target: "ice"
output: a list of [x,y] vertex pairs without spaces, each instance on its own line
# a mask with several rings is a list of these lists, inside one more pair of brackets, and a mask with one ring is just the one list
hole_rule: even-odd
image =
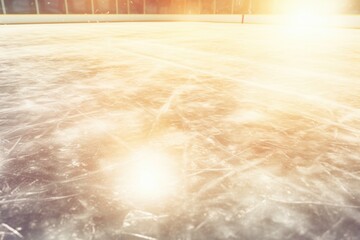
[[27,25],[3,25],[0,29],[0,239],[185,239],[357,239],[360,234],[360,72],[360,31],[356,29],[301,29],[296,31],[283,26],[182,22]]

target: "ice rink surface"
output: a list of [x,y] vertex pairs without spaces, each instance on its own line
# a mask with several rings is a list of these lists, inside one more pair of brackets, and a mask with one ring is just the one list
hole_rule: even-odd
[[63,240],[74,239],[165,239],[189,240],[226,239],[314,239],[319,240],[360,239],[360,29],[316,29],[263,25],[250,25],[215,23],[148,22],[142,23],[24,25],[0,26],[0,239]]

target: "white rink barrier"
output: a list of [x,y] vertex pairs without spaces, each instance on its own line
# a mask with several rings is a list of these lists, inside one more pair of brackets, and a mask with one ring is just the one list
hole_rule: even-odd
[[[0,15],[0,24],[50,23],[70,23],[103,22],[120,22],[155,21],[177,21],[210,22],[237,23],[242,23],[242,15],[235,14],[231,15],[220,15],[204,14],[200,15],[174,14],[67,14],[41,14],[37,15],[33,14],[8,14],[4,15]],[[323,25],[328,26],[337,27],[360,28],[360,15],[334,15],[336,16],[329,17]],[[288,17],[283,15],[246,15],[244,18],[244,23],[251,24],[286,24],[288,21]]]

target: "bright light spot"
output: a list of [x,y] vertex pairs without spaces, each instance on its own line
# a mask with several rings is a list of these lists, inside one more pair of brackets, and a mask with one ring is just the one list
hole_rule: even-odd
[[323,16],[312,13],[314,12],[308,11],[299,11],[291,16],[289,21],[290,25],[301,27],[313,27],[322,26],[326,24],[327,22],[327,18]]
[[340,0],[287,0],[289,1],[285,1],[281,4],[280,8],[283,13],[295,14],[301,12],[305,12],[309,13],[310,12],[313,14],[322,15],[335,14],[340,13],[344,5],[344,1]]
[[130,163],[127,169],[126,177],[121,185],[125,185],[124,192],[127,198],[134,202],[149,202],[162,200],[174,193],[177,180],[177,176],[174,165],[174,160],[165,153],[159,150],[146,147],[138,150],[131,155],[129,159]]
[[282,4],[281,11],[286,14],[286,23],[295,27],[316,27],[330,25],[331,20],[331,16],[334,14],[340,13],[343,6],[343,2],[339,0],[294,0],[290,1],[287,1],[286,4]]

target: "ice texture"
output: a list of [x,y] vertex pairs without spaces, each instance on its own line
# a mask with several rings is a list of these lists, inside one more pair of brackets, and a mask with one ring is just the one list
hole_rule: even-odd
[[[213,23],[149,22],[139,23],[25,25],[0,25],[0,240],[27,239],[31,240],[122,239],[196,240],[221,239],[266,239],[317,240],[360,239],[360,29],[294,29],[282,26]],[[128,172],[129,155],[144,147],[165,151],[170,157],[169,163],[179,176],[172,193],[165,198],[154,201],[136,201],[121,184]]]

